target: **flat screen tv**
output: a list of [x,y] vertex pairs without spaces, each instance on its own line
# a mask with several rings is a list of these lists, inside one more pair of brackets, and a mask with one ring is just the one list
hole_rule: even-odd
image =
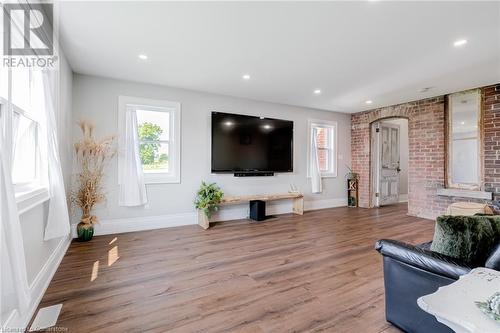
[[293,172],[293,122],[291,121],[252,116],[216,112],[212,112],[211,168],[213,173],[233,173],[237,174],[256,173]]

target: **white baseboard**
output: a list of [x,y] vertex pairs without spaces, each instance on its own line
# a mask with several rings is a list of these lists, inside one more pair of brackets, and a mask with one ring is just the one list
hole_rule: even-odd
[[[124,233],[129,232],[150,230],[180,226],[189,225],[197,225],[197,212],[184,213],[156,216],[125,218],[102,220],[95,227],[95,235],[103,235]],[[226,206],[212,216],[211,221],[224,221],[248,218],[249,214],[248,204]],[[347,199],[326,199],[324,200],[305,201],[304,206],[304,211],[347,206]],[[269,202],[266,208],[267,214],[272,215],[284,214],[292,212],[292,205],[291,201],[281,201],[279,202]],[[76,238],[76,226],[72,225],[72,231],[73,237]]]
[[347,206],[347,199],[341,198],[336,198],[334,199],[326,199],[322,200],[306,201],[304,203],[304,210],[306,211],[323,209],[332,208],[343,207]]
[[25,314],[20,314],[17,310],[13,311],[9,318],[6,321],[4,327],[9,328],[19,328],[26,329],[37,308],[41,301],[43,296],[60,264],[71,242],[71,237],[63,237],[51,255],[28,288],[30,288],[31,303],[28,310]]
[[408,202],[408,194],[399,194],[399,201],[400,203],[407,202]]
[[[194,212],[190,213],[172,214],[167,215],[125,218],[101,220],[95,226],[94,235],[102,235],[115,234],[138,231],[150,230],[157,229],[180,226],[197,224],[197,214]],[[72,229],[73,237],[76,238],[76,225],[72,225]]]

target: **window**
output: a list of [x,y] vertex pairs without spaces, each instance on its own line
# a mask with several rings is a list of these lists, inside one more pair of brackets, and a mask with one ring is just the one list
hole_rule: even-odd
[[314,135],[316,136],[317,150],[320,171],[322,177],[337,177],[337,132],[337,123],[328,121],[309,121],[309,138],[308,169],[308,175],[311,176],[312,160],[314,145]]
[[148,173],[169,173],[169,146],[170,142],[169,138],[170,126],[170,112],[167,110],[156,110],[144,108],[136,110],[137,116],[140,157],[143,168],[143,172]]
[[13,165],[12,176],[14,185],[18,187],[28,185],[37,182],[38,170],[37,165],[39,164],[37,156],[38,154],[37,133],[38,123],[20,113],[14,111],[13,116],[13,156]]
[[447,179],[448,187],[475,190],[481,189],[481,161],[480,157],[481,145],[481,138],[479,129],[481,122],[481,97],[479,89],[457,93],[448,96],[448,162]]
[[127,109],[132,109],[136,112],[139,146],[139,154],[146,183],[176,183],[180,182],[180,104],[175,102],[152,100],[120,96],[120,123],[121,133],[124,133],[125,119],[123,115]]
[[18,68],[2,71],[1,79],[0,100],[0,109],[3,126],[7,143],[7,147],[13,147],[6,153],[10,154],[12,162],[12,179],[17,196],[25,195],[33,191],[38,191],[42,186],[43,182],[41,160],[39,156],[40,152],[39,141],[39,120],[33,109],[33,96],[44,88],[34,84],[33,71],[23,68]]

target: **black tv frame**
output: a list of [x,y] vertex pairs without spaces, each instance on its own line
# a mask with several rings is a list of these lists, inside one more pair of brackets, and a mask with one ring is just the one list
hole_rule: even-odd
[[[243,177],[266,176],[273,176],[277,173],[292,173],[294,168],[294,134],[295,126],[294,121],[290,120],[273,118],[251,115],[232,113],[221,112],[215,111],[211,111],[211,122],[210,126],[211,136],[211,140],[210,144],[211,148],[211,173],[216,174],[232,174],[236,177]],[[214,156],[213,151],[214,147],[213,142],[213,127],[212,116],[214,113],[238,116],[242,116],[254,118],[274,120],[281,121],[287,121],[292,123],[291,150],[290,154],[291,160],[291,169],[285,171],[281,170],[215,170],[213,169],[214,161]]]

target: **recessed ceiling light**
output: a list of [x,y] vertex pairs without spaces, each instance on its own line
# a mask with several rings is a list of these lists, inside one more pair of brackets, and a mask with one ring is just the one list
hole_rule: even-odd
[[467,44],[467,40],[465,39],[459,39],[461,40],[456,40],[453,45],[456,47],[459,47],[464,45]]
[[319,89],[317,89],[312,92],[317,95],[321,94],[322,91]]
[[463,121],[459,124],[464,125],[465,125],[465,121]]
[[374,102],[372,100],[368,100],[364,103],[368,104],[372,104]]
[[241,76],[243,77],[242,78],[245,80],[249,80],[251,78],[249,74],[245,74]]
[[148,58],[149,57],[145,54],[140,54],[138,55],[139,59],[143,60],[147,60]]

